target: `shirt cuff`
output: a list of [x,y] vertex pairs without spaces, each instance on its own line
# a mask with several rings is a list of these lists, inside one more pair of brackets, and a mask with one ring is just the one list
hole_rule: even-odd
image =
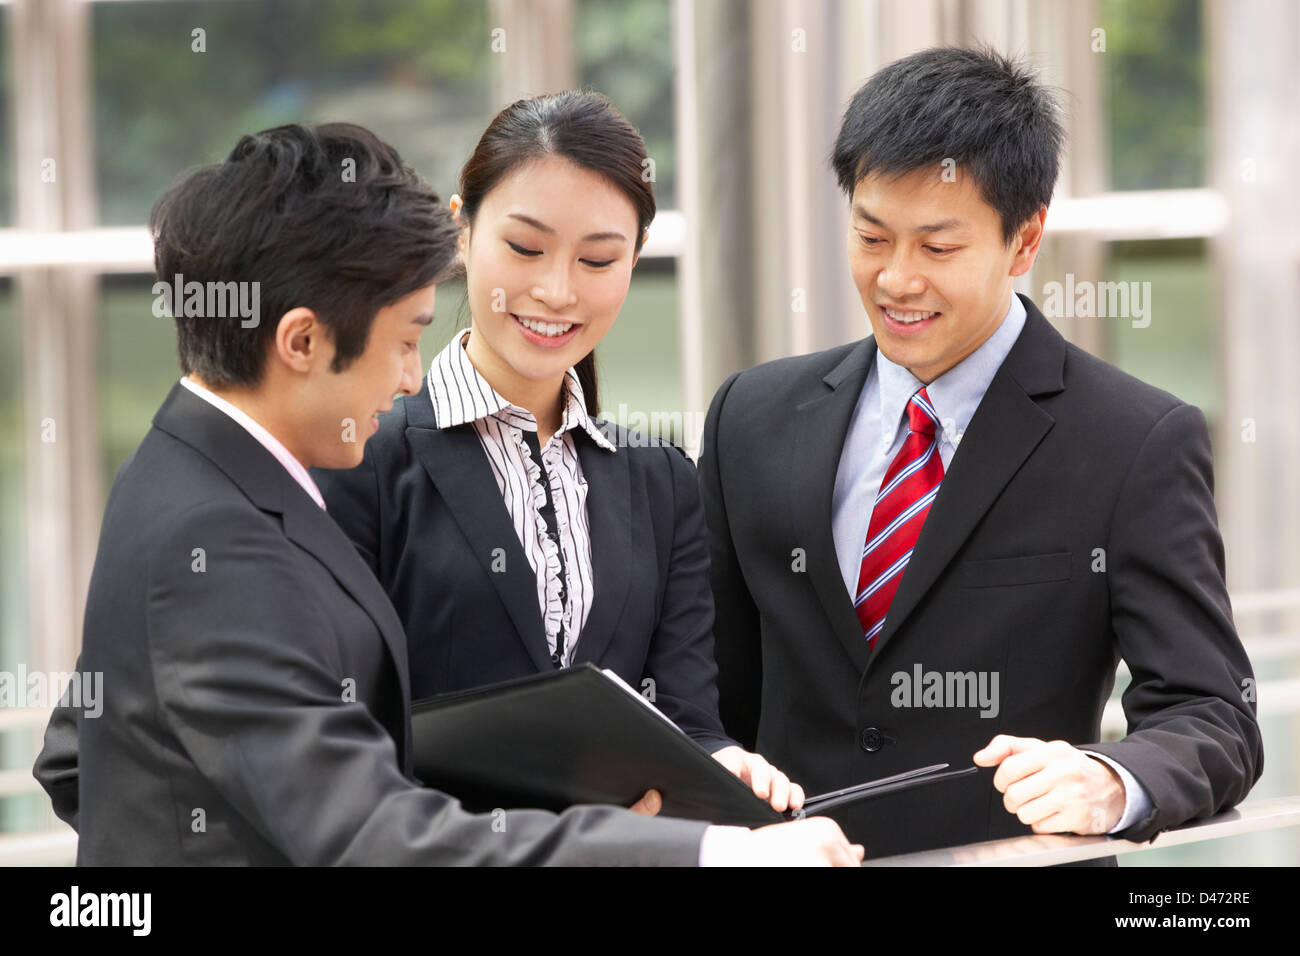
[[750,844],[752,837],[751,831],[744,827],[732,826],[710,825],[705,831],[700,844],[699,867],[738,866],[748,864],[752,865]]
[[1119,775],[1125,792],[1125,808],[1120,819],[1107,834],[1115,834],[1128,828],[1147,816],[1151,810],[1152,802],[1146,790],[1126,768],[1112,759],[1102,754],[1087,750],[1081,752],[1103,761]]

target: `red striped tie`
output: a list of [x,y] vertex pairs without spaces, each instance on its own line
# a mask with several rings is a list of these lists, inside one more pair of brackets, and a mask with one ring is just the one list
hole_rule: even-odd
[[886,616],[931,505],[937,493],[944,471],[935,436],[938,417],[923,387],[910,400],[906,408],[910,431],[884,477],[874,507],[864,547],[855,603],[855,607],[871,650],[883,628]]

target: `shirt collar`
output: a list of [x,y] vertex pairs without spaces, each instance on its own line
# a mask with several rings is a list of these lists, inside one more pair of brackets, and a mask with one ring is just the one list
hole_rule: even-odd
[[[432,362],[426,378],[437,427],[444,429],[473,422],[491,416],[522,430],[537,431],[536,421],[529,411],[506,400],[483,378],[468,358],[464,346],[471,329],[466,329],[456,334]],[[557,434],[580,428],[600,447],[610,452],[616,451],[616,447],[595,424],[586,411],[585,397],[575,369],[570,368],[565,373],[564,402],[561,424]]]
[[[939,434],[941,440],[955,447],[966,429],[991,381],[1017,339],[1026,320],[1026,311],[1018,296],[1013,292],[1006,312],[998,328],[971,354],[925,387],[929,398],[940,419]],[[892,444],[910,398],[924,384],[908,370],[892,362],[877,349],[876,359],[881,401],[882,443],[886,448]]]
[[246,430],[275,457],[297,483],[304,489],[320,508],[325,509],[326,505],[321,493],[307,470],[285,446],[253,418],[229,401],[186,377],[181,377],[180,384],[199,397],[223,412]]

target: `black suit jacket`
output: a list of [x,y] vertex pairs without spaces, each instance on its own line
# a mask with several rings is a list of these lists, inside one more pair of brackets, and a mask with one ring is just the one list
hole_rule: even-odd
[[[963,767],[997,733],[1062,740],[1108,755],[1133,773],[1153,799],[1153,811],[1122,835],[1142,841],[1169,827],[1231,807],[1245,797],[1262,770],[1262,745],[1252,695],[1242,693],[1252,669],[1233,627],[1213,502],[1210,442],[1202,412],[1066,343],[1025,297],[1026,324],[969,423],[922,529],[874,650],[870,655],[837,562],[831,527],[832,490],[847,428],[876,351],[873,338],[824,352],[772,362],[733,376],[719,389],[707,418],[700,471],[710,531],[722,716],[727,729],[815,793],[941,761]],[[969,778],[862,803],[832,814],[873,857],[1030,833],[1005,807],[988,768]],[[925,671],[999,675],[998,716],[983,719],[975,707],[899,707],[891,697],[918,665]],[[1122,741],[1099,743],[1100,719],[1122,656],[1134,678],[1123,699],[1129,733]]]
[[[417,395],[400,398],[366,446],[363,465],[347,471],[313,471],[331,515],[343,527],[392,600],[406,632],[414,699],[553,670],[533,574],[472,424],[438,429],[426,384]],[[611,669],[634,688],[648,694],[661,711],[709,751],[735,743],[724,734],[718,715],[706,529],[695,468],[675,446],[596,420],[618,450],[601,450],[581,428],[572,433],[588,490],[587,502],[595,592],[594,603],[574,651],[574,663],[590,662]]]
[[104,672],[104,713],[94,719],[58,707],[35,771],[62,817],[79,828],[78,864],[391,864],[697,862],[702,824],[646,818],[615,807],[582,807],[560,814],[511,809],[495,827],[492,815],[470,815],[444,793],[421,788],[411,775],[409,697],[405,641],[397,614],[347,538],[262,445],[225,414],[177,384],[154,419],[154,427],[119,473],[109,497],[87,603],[80,670]]

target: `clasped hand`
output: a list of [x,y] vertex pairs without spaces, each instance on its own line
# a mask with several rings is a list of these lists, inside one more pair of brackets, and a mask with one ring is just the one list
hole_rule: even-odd
[[1125,806],[1126,794],[1120,778],[1107,763],[1060,740],[1048,742],[1035,738],[998,735],[971,758],[977,766],[998,766],[993,785],[1004,797],[1003,806],[1036,833],[1066,832],[1087,835],[1106,834],[1119,822]]

